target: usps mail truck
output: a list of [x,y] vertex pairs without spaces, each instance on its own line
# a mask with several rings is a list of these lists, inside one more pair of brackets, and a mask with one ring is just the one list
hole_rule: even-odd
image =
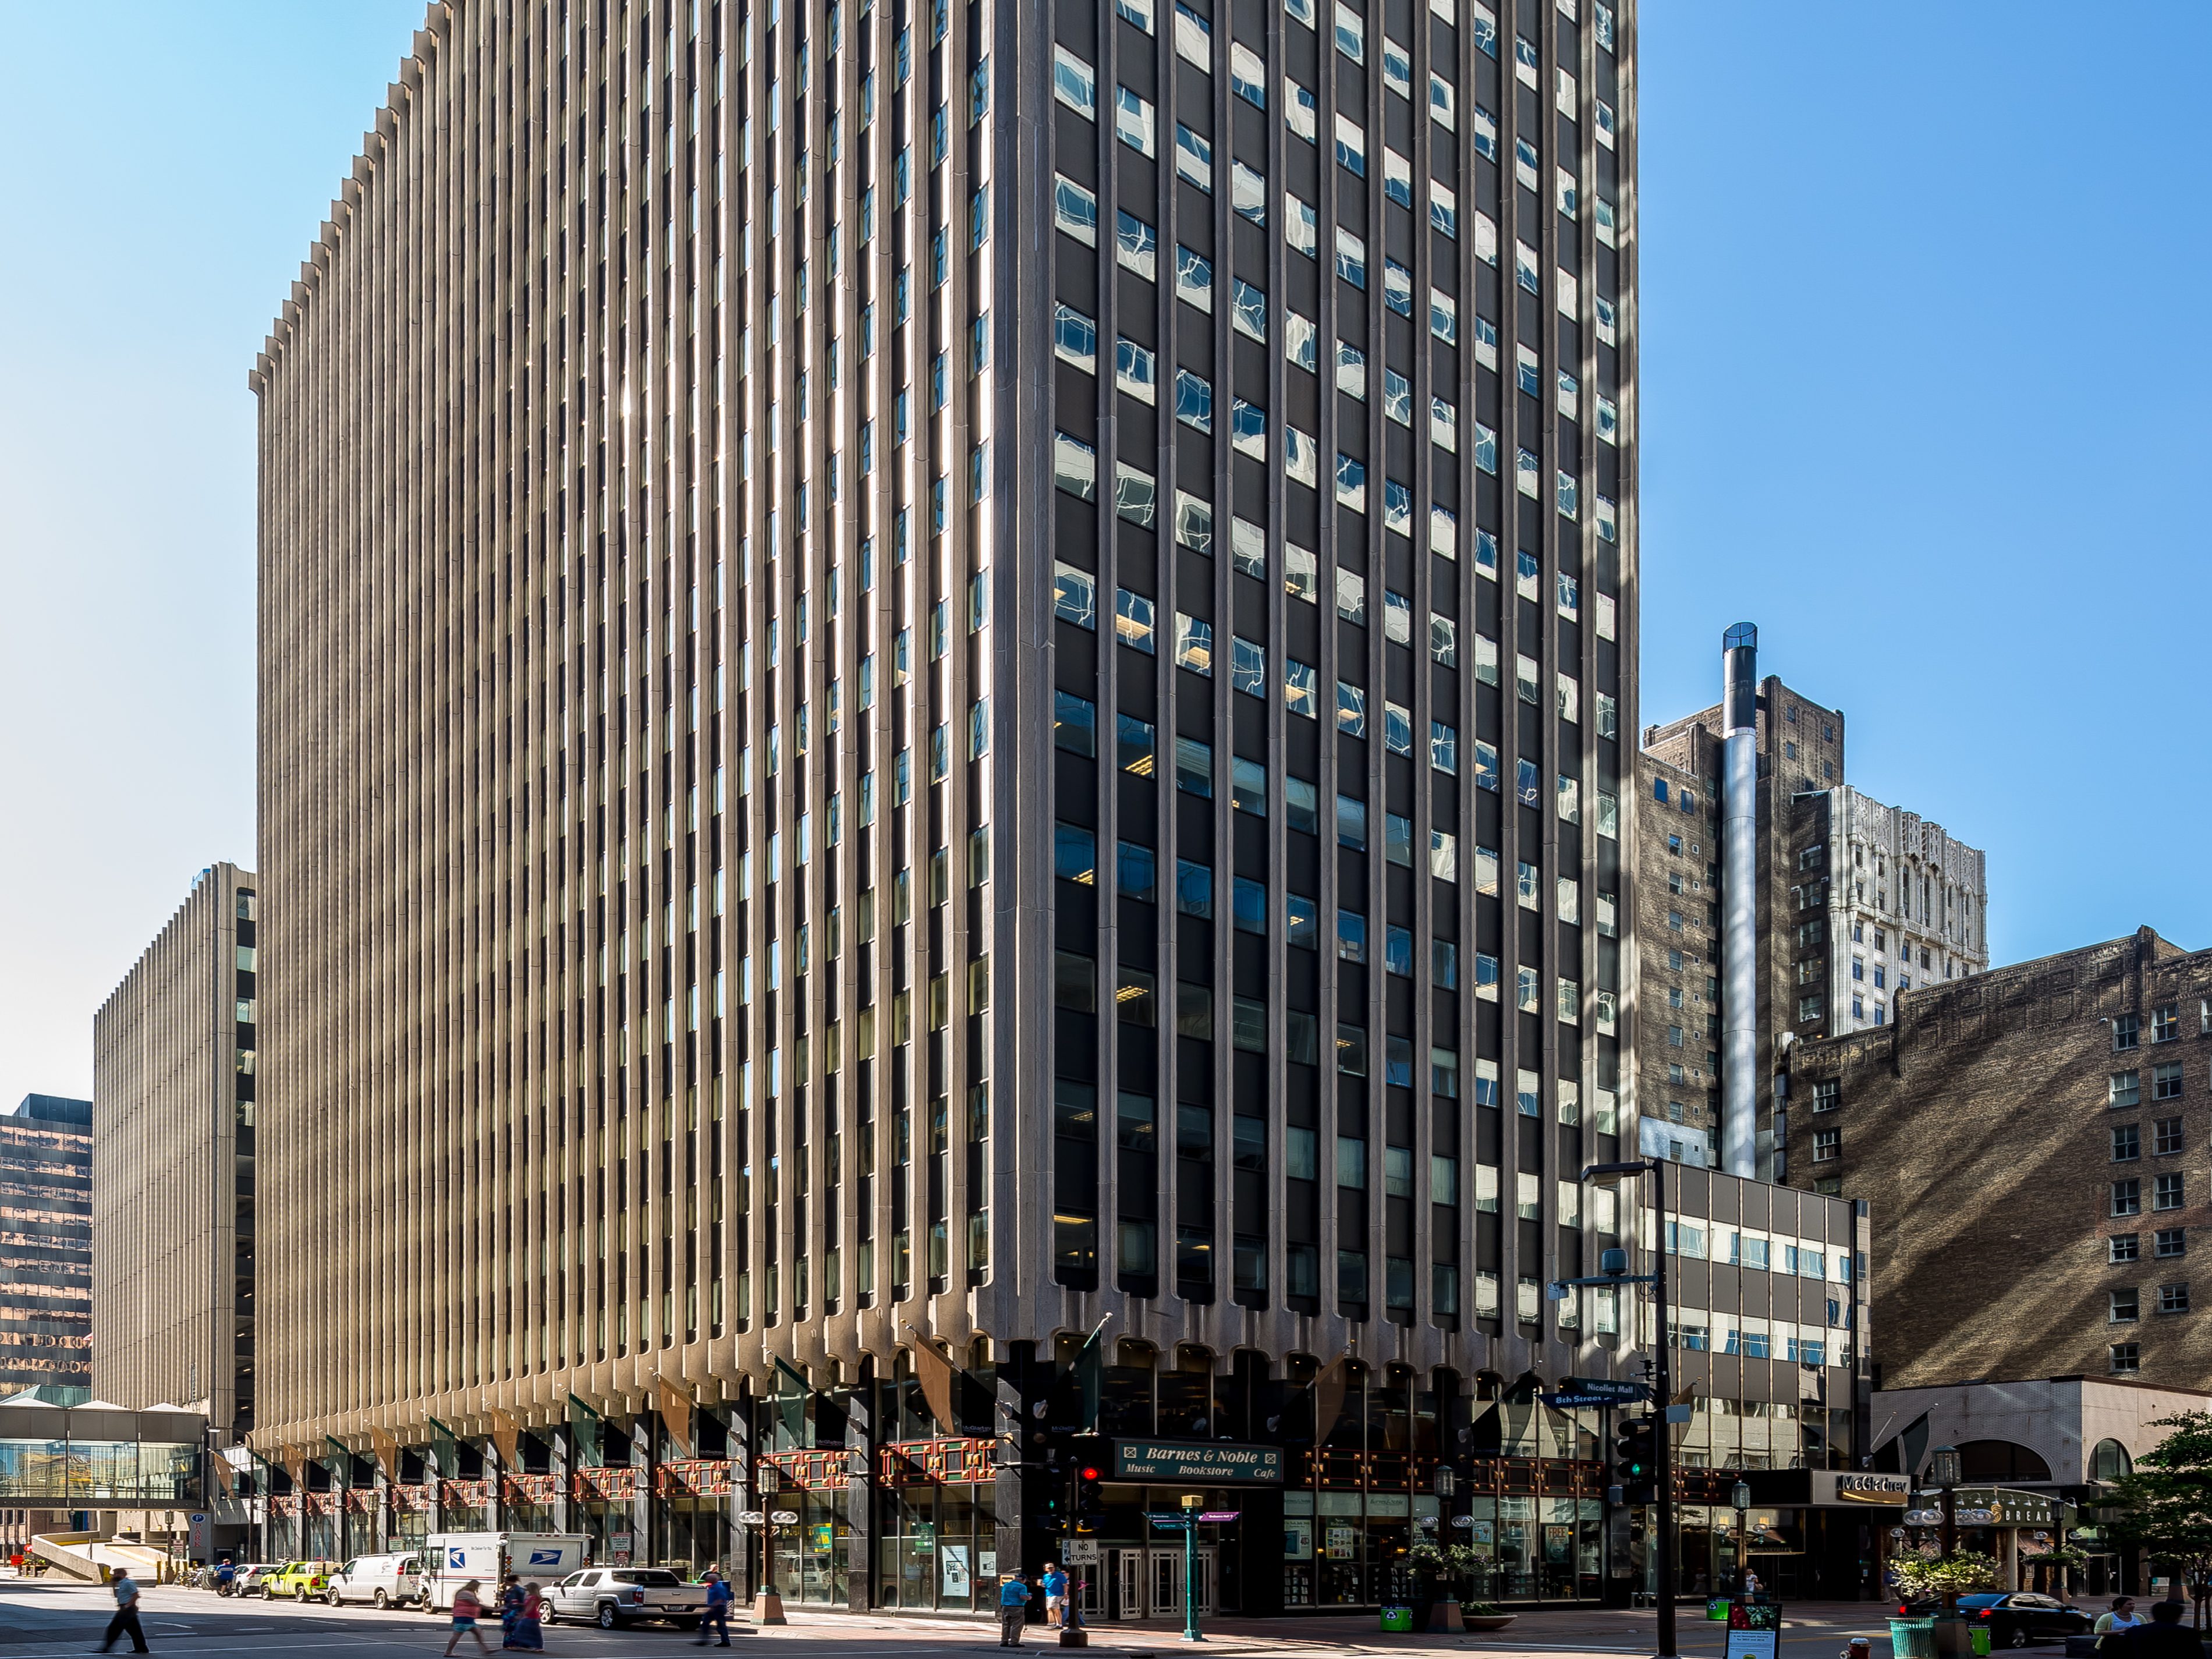
[[489,1613],[495,1610],[501,1581],[510,1571],[525,1582],[547,1586],[578,1571],[585,1565],[589,1540],[583,1534],[485,1532],[429,1535],[422,1550],[427,1608],[436,1610],[450,1609],[456,1592],[473,1579]]

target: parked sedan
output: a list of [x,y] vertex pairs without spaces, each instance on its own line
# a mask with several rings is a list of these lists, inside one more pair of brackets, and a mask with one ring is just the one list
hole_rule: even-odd
[[[1959,1616],[1990,1629],[1991,1647],[2023,1648],[2035,1644],[2063,1644],[2069,1636],[2092,1629],[2093,1619],[2076,1608],[2049,1596],[2028,1592],[1985,1593],[1959,1595],[1957,1601]],[[1942,1613],[1942,1598],[1931,1598],[1899,1606],[1899,1615],[1924,1617]]]

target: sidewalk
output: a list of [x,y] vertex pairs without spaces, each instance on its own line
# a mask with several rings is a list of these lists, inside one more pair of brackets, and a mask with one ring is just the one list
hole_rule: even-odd
[[[1497,1656],[1528,1654],[1547,1659],[1618,1659],[1656,1652],[1656,1613],[1650,1608],[1519,1611],[1505,1631],[1444,1634],[1383,1634],[1376,1614],[1297,1616],[1257,1620],[1227,1615],[1202,1619],[1203,1651],[1223,1656],[1318,1656],[1328,1659],[1445,1651]],[[1788,1659],[1832,1659],[1854,1635],[1872,1638],[1874,1659],[1888,1659],[1887,1604],[1872,1602],[1785,1604],[1782,1654]],[[996,1631],[981,1620],[938,1617],[833,1613],[792,1609],[787,1631],[794,1636],[902,1634],[917,1645],[996,1646]],[[1088,1651],[1103,1655],[1156,1656],[1190,1653],[1179,1620],[1088,1624]],[[1724,1626],[1705,1620],[1702,1601],[1684,1602],[1677,1610],[1678,1649],[1686,1659],[1717,1659],[1724,1645]],[[1025,1648],[1058,1651],[1057,1632],[1033,1623],[1026,1629]],[[785,1631],[768,1630],[758,1633],[773,1640]]]

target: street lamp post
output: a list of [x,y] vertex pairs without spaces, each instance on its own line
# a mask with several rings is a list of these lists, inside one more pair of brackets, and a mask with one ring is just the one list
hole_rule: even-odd
[[[1942,1493],[1942,1519],[1938,1551],[1946,1561],[1954,1554],[1957,1546],[1955,1489],[1960,1477],[1960,1456],[1955,1449],[1948,1445],[1937,1448],[1930,1456],[1930,1472]],[[1957,1589],[1947,1586],[1943,1593],[1944,1617],[1956,1617]]]
[[[1653,1458],[1656,1488],[1655,1523],[1657,1532],[1656,1646],[1658,1659],[1677,1659],[1674,1500],[1668,1419],[1672,1394],[1665,1227],[1667,1221],[1665,1160],[1641,1158],[1589,1166],[1582,1173],[1582,1181],[1616,1182],[1624,1176],[1649,1174],[1652,1177],[1659,1229],[1649,1282],[1652,1285],[1656,1326],[1653,1361],[1655,1425]],[[1617,1275],[1618,1282],[1634,1282],[1626,1275]]]
[[1195,1643],[1206,1640],[1198,1628],[1196,1584],[1198,1569],[1197,1539],[1198,1516],[1204,1501],[1200,1494],[1185,1494],[1181,1500],[1185,1519],[1186,1564],[1184,1589],[1185,1625],[1182,1640]]

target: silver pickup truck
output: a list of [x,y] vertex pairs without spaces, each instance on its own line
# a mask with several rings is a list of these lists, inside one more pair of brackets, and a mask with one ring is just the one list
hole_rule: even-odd
[[660,1620],[694,1626],[706,1608],[708,1587],[702,1583],[686,1583],[672,1570],[641,1567],[590,1568],[571,1575],[548,1589],[545,1623],[564,1621],[596,1624],[600,1629],[613,1630],[636,1622]]

